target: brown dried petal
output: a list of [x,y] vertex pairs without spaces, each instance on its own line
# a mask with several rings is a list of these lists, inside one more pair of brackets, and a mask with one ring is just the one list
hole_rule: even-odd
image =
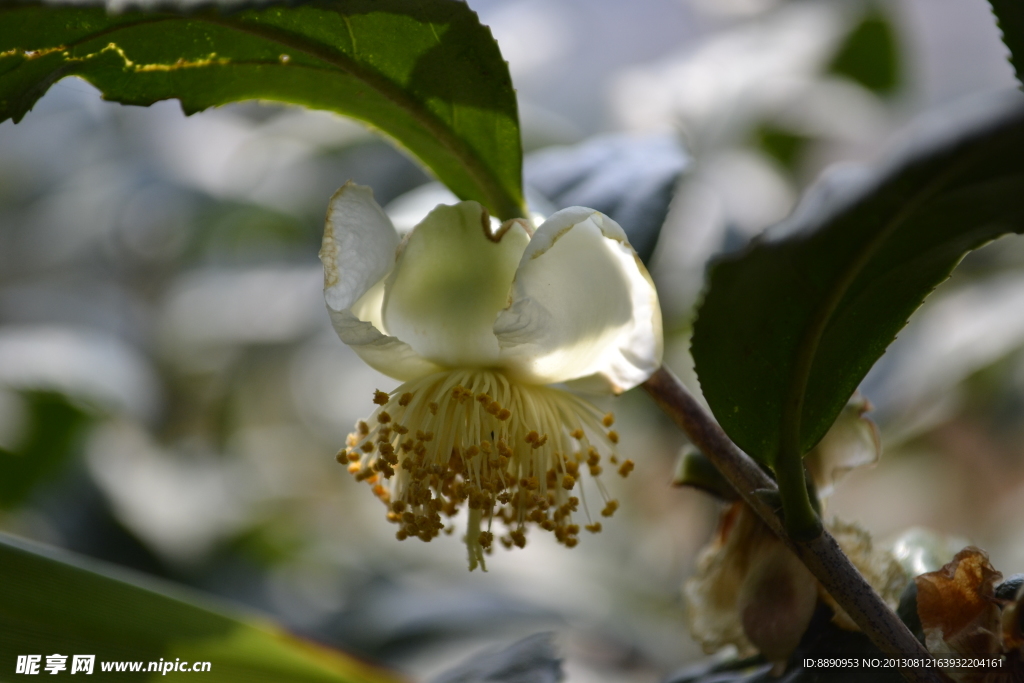
[[751,556],[751,565],[741,587],[737,603],[745,635],[770,662],[786,662],[795,649],[809,624],[817,602],[817,582],[802,562],[778,540],[773,538],[762,543],[756,554]]
[[699,555],[695,574],[685,582],[683,589],[687,604],[687,615],[690,632],[708,654],[713,654],[727,645],[734,645],[742,656],[753,655],[756,651],[745,636],[737,613],[737,602],[739,591],[748,567],[748,557],[752,539],[763,525],[744,503],[736,502],[722,513],[715,539]]
[[958,653],[976,655],[1000,652],[1001,614],[994,595],[994,587],[1002,578],[1001,573],[993,569],[985,552],[970,545],[957,554],[953,560],[937,571],[920,575],[916,579],[918,594],[918,612],[925,634],[927,648],[934,653]]
[[745,503],[735,503],[723,513],[715,540],[700,554],[696,573],[684,586],[691,632],[710,655],[727,645],[734,645],[743,657],[759,651],[773,662],[785,661],[796,646],[806,629],[816,604],[818,583],[806,568],[757,517]]

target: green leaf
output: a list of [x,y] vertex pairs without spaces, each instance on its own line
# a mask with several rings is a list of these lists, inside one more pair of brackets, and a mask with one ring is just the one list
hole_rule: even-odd
[[[193,680],[195,672],[146,672],[150,662],[211,662],[210,670],[200,675],[208,683],[244,682],[249,683],[399,683],[397,676],[321,646],[292,637],[270,623],[249,617],[229,616],[223,608],[204,605],[186,591],[92,561],[0,534],[0,669],[5,677],[14,674],[18,655],[42,654],[41,674],[48,654],[68,655],[66,675],[71,671],[72,654],[95,655],[94,680],[140,681]],[[142,662],[142,672],[103,673],[103,662]]]
[[1007,232],[1024,232],[1024,106],[1016,99],[973,113],[968,120],[941,120],[873,177],[832,174],[810,190],[794,214],[740,254],[728,257],[711,268],[707,292],[695,325],[692,348],[701,388],[714,414],[729,436],[756,460],[775,469],[784,498],[805,488],[800,458],[823,437],[859,383],[927,295],[946,278],[965,253]]
[[45,5],[37,2],[0,4],[0,120],[20,120],[52,84],[67,76],[79,76],[96,86],[107,100],[146,106],[163,99],[178,98],[186,114],[231,102],[256,99],[277,101],[332,111],[366,121],[398,141],[428,167],[461,198],[478,200],[501,219],[524,215],[521,182],[522,155],[515,95],[507,67],[490,32],[465,3],[448,0],[316,0],[307,3],[226,11],[213,7],[184,11],[107,13],[102,7]]
[[881,95],[892,94],[900,85],[900,58],[896,33],[886,15],[876,8],[868,13],[846,38],[838,50],[828,70],[832,73],[844,76]]
[[688,449],[681,454],[677,463],[672,483],[675,486],[685,486],[695,488],[710,494],[724,501],[733,502],[739,499],[738,494],[728,481],[708,458],[695,449]]
[[773,158],[790,172],[796,171],[809,142],[811,141],[809,137],[782,128],[766,124],[754,131],[754,138],[752,142],[768,155]]
[[1018,82],[1024,85],[1024,5],[1018,0],[989,0],[1001,31],[1003,40],[1010,52],[1009,59],[1014,69]]
[[0,448],[0,509],[11,509],[24,501],[36,484],[55,474],[70,458],[78,444],[78,437],[92,416],[72,403],[64,396],[58,393],[34,391],[23,394],[26,419],[25,432],[17,445],[11,449]]

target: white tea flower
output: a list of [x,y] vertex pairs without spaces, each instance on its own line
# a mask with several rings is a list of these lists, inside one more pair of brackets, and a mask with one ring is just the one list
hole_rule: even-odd
[[[437,207],[402,241],[368,188],[346,183],[330,202],[320,256],[325,268],[325,297],[337,335],[372,367],[405,383],[392,393],[376,392],[377,411],[358,425],[338,458],[389,507],[388,518],[399,526],[397,538],[417,537],[427,542],[446,529],[441,515],[452,517],[465,505],[469,508],[468,550],[472,570],[493,547],[495,521],[506,531],[498,540],[508,547],[525,545],[525,527],[532,522],[572,548],[581,527],[573,521],[583,496],[579,482],[584,470],[597,478],[604,462],[614,464],[624,477],[634,465],[617,459],[612,419],[581,398],[549,385],[565,383],[591,391],[618,394],[644,381],[660,365],[662,349],[661,313],[653,283],[619,225],[596,210],[575,207],[559,211],[533,232],[527,220],[513,219],[493,231],[488,213],[475,201]],[[604,517],[617,508],[598,481]],[[587,531],[599,532],[601,523],[588,518]]]

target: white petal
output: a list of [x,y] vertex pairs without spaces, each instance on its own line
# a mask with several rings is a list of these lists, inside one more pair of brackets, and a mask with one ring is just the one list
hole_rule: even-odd
[[414,230],[401,248],[395,268],[385,285],[383,320],[388,332],[408,342],[419,355],[446,367],[493,366],[498,360],[498,344],[492,331],[497,313],[505,307],[516,268],[529,241],[529,234],[520,222],[507,222],[506,229],[492,236],[489,216],[477,202],[463,202],[453,206],[439,205]]
[[348,182],[330,199],[320,257],[324,267],[324,294],[334,327],[341,340],[350,346],[373,368],[396,379],[407,381],[438,370],[437,366],[423,359],[404,342],[384,333],[381,310],[385,279],[394,267],[399,238],[391,222],[374,199],[370,188]]
[[662,333],[660,309],[653,283],[619,225],[606,216],[589,208],[573,207],[558,212],[540,227],[523,255],[512,290],[511,305],[499,314],[493,330],[500,344],[502,363],[526,382],[551,383],[578,380],[581,388],[618,393],[638,385],[653,373],[661,363]]
[[862,395],[856,391],[825,436],[804,458],[816,486],[819,499],[823,500],[830,496],[836,483],[849,472],[859,467],[877,463],[881,457],[882,447],[878,426],[864,414],[872,410],[872,404]]

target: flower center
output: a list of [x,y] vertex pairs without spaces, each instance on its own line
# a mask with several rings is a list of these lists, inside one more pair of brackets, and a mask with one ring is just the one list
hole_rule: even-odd
[[415,537],[428,542],[444,531],[451,534],[455,526],[446,526],[442,516],[453,518],[464,505],[470,508],[467,535],[470,569],[484,565],[484,555],[493,551],[495,521],[505,530],[498,539],[506,548],[526,546],[526,526],[531,523],[553,533],[557,541],[570,548],[578,544],[579,525],[572,522],[581,504],[588,523],[583,527],[594,534],[601,530],[601,523],[592,521],[580,480],[584,471],[588,471],[602,500],[601,516],[610,517],[618,507],[598,478],[602,471],[600,446],[623,478],[634,468],[630,459],[620,463],[614,450],[619,436],[611,428],[615,418],[574,395],[549,387],[517,384],[500,372],[476,369],[439,372],[404,384],[390,394],[377,390],[373,400],[379,406],[366,421],[360,421],[338,458],[359,481],[366,481],[389,509],[388,519],[399,526],[398,540]]

